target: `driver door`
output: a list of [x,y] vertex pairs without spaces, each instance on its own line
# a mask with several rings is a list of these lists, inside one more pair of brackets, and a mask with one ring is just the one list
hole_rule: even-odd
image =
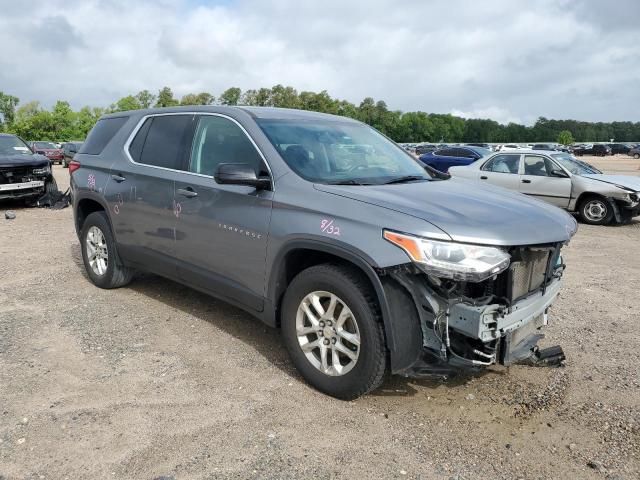
[[520,177],[520,192],[534,197],[560,207],[567,208],[569,204],[571,195],[571,179],[568,177],[553,176],[553,172],[557,170],[563,171],[556,163],[546,156],[540,155],[524,155],[524,168],[523,173]]

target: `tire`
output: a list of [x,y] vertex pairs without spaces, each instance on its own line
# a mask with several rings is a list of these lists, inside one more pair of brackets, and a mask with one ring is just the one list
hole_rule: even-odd
[[589,196],[580,202],[580,205],[578,211],[580,217],[583,222],[592,225],[605,225],[610,224],[614,216],[613,208],[607,200],[598,196]]
[[[375,295],[365,276],[356,269],[330,264],[323,264],[308,268],[297,275],[287,289],[282,303],[281,325],[284,342],[294,365],[309,384],[325,394],[344,400],[354,399],[375,389],[382,383],[387,365],[387,352],[379,306]],[[308,306],[320,324],[325,319],[324,327],[314,327],[305,313],[301,313],[302,304],[315,294],[328,294],[336,297],[335,317],[318,315],[319,310]],[[321,346],[316,347],[313,351],[304,353],[301,341],[312,345],[317,340],[323,343],[328,341],[325,365],[330,362],[329,373],[321,370],[322,364]],[[318,331],[299,336],[297,327],[302,320],[302,328]],[[329,296],[319,302],[327,311],[332,300]],[[345,337],[354,338],[354,330],[359,341],[359,346],[351,343]],[[342,326],[337,326],[346,307],[350,315],[345,315]],[[349,356],[342,354],[345,347],[351,351]],[[338,356],[339,367],[335,363],[334,354]]]
[[[106,289],[118,288],[124,286],[130,282],[133,277],[134,272],[131,268],[125,267],[119,257],[114,239],[107,216],[104,212],[94,212],[87,217],[82,227],[80,238],[81,249],[83,261],[87,274],[90,279],[96,286]],[[96,263],[92,266],[90,262],[88,243],[96,244],[100,245],[99,251],[106,252],[106,260],[102,254],[101,258],[95,258]],[[98,241],[96,236],[98,232],[102,235],[102,241]],[[88,241],[87,237],[91,234],[94,241]],[[100,262],[101,269],[96,265]]]
[[54,177],[52,175],[49,180],[45,182],[45,193],[51,195],[55,195],[58,191],[57,183]]
[[635,153],[633,156],[634,159],[640,159],[640,155],[639,153]]

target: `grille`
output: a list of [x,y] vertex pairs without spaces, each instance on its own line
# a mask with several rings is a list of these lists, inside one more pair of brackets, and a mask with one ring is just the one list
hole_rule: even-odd
[[519,260],[512,262],[510,267],[511,281],[511,296],[512,300],[516,300],[539,289],[542,285],[545,279],[545,274],[547,267],[548,260],[551,250],[547,249],[529,249],[521,252]]
[[30,180],[32,176],[32,171],[33,167],[12,167],[10,168],[0,168],[0,183],[6,184],[11,183],[21,183],[26,180]]

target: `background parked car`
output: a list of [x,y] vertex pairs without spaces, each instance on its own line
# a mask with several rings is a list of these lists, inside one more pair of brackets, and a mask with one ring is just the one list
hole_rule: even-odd
[[62,144],[63,156],[63,164],[62,162],[64,168],[68,168],[69,164],[73,157],[79,150],[83,143],[84,142],[67,142]]
[[587,155],[602,156],[611,155],[611,149],[608,145],[602,144],[594,144],[596,145],[577,147],[573,149],[573,154],[578,156]]
[[57,147],[55,143],[47,141],[35,141],[30,144],[31,149],[36,153],[44,155],[53,163],[63,164],[63,153],[62,149]]
[[418,158],[422,163],[442,172],[447,172],[450,167],[455,166],[461,166],[468,165],[483,157],[492,153],[491,151],[481,147],[469,146],[459,146],[457,147],[451,147],[443,148],[422,155]]
[[631,156],[636,159],[640,159],[640,146],[636,146],[632,148],[631,148],[629,152],[627,153]]
[[556,146],[548,144],[534,144],[532,148],[533,150],[550,151],[554,151],[558,148]]
[[432,152],[440,148],[438,145],[432,144],[422,144],[424,145],[419,145],[415,147],[415,153],[418,155],[422,155],[429,152]]
[[630,147],[624,144],[616,143],[611,143],[607,145],[611,148],[612,154],[628,154],[630,150]]
[[586,224],[605,225],[611,223],[625,223],[640,214],[640,178],[634,176],[616,175],[605,175],[600,171],[566,153],[534,151],[508,152],[496,154],[465,167],[453,167],[450,171],[451,176],[477,180],[510,189],[539,199],[578,214]]

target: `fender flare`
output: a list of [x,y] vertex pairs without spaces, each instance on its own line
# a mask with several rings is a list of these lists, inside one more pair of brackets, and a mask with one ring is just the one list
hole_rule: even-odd
[[80,234],[77,215],[78,213],[78,205],[84,200],[90,200],[95,202],[101,205],[106,214],[109,225],[113,234],[115,239],[115,233],[111,219],[110,210],[108,205],[105,201],[103,197],[95,192],[89,191],[80,191],[77,196],[74,196],[73,212],[74,214],[74,224],[78,237]]
[[286,266],[284,260],[287,254],[293,250],[302,249],[314,250],[336,256],[355,265],[366,275],[373,287],[379,303],[384,329],[386,344],[390,355],[391,367],[393,373],[401,370],[407,366],[397,364],[404,363],[402,353],[403,345],[398,344],[398,339],[403,337],[401,330],[404,326],[403,322],[413,321],[416,319],[409,319],[393,318],[391,305],[380,277],[375,269],[373,260],[365,253],[340,242],[328,243],[323,237],[319,239],[313,238],[290,240],[280,249],[274,259],[269,279],[267,297],[268,301],[272,306],[274,326],[276,312],[285,289],[279,284],[279,280],[283,277]]

